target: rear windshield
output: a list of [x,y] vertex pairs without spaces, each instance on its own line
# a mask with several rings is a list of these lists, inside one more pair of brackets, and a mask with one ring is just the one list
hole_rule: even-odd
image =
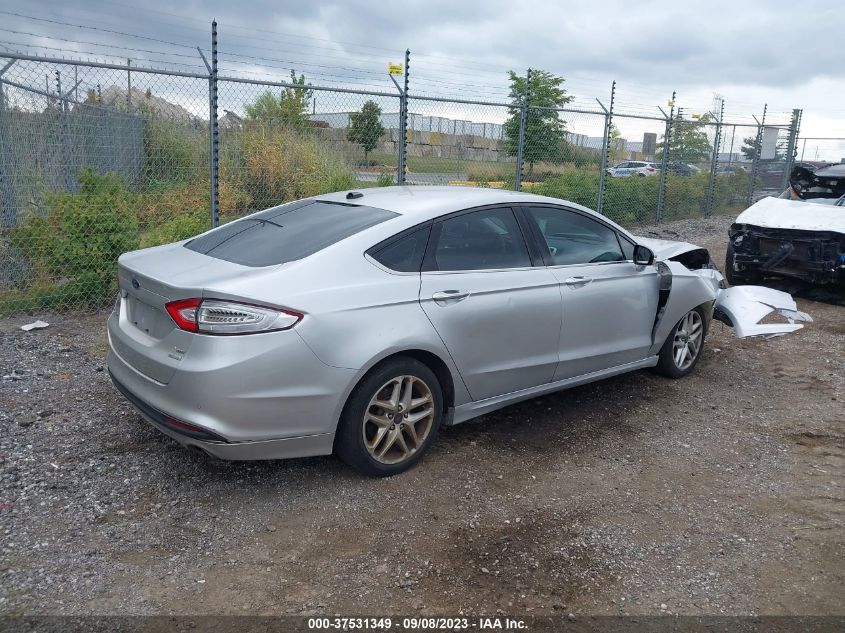
[[240,220],[222,226],[215,230],[187,242],[185,248],[230,262],[253,267],[271,266],[304,258],[352,235],[396,216],[393,212],[366,206],[313,200],[303,200],[268,209]]

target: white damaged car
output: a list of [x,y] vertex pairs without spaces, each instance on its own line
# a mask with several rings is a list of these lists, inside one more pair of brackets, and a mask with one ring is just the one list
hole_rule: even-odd
[[800,166],[795,168],[790,175],[790,187],[778,198],[768,197],[759,201],[740,214],[730,228],[725,267],[727,280],[733,285],[756,283],[767,277],[773,277],[802,280],[813,284],[845,286],[845,163],[818,169],[814,172]]

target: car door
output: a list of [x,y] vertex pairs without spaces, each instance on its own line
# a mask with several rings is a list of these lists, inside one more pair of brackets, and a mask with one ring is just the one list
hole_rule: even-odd
[[513,209],[507,206],[496,206],[456,214],[436,223],[433,227],[421,273],[420,304],[445,344],[473,400],[480,400],[550,382],[558,363],[557,345],[561,323],[561,301],[559,285],[554,275],[543,266],[533,266],[522,228]]
[[525,213],[538,239],[548,252],[546,259],[549,269],[560,285],[563,309],[563,320],[558,347],[560,361],[553,379],[558,380],[581,375],[641,360],[648,356],[659,296],[658,276],[655,266],[638,266],[633,263],[633,243],[610,226],[585,213],[560,206],[525,206]]
[[613,176],[620,177],[628,175],[629,169],[628,170],[629,162],[622,162],[614,168],[613,172]]

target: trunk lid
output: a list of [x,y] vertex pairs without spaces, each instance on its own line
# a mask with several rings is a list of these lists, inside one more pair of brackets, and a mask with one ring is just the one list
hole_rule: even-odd
[[109,323],[109,338],[114,351],[129,365],[142,374],[162,384],[168,383],[177,370],[182,359],[188,351],[195,335],[178,328],[164,306],[174,300],[196,297],[203,297],[209,285],[234,281],[243,276],[256,273],[256,269],[213,258],[184,248],[180,243],[127,253],[120,257],[118,263],[118,278],[120,297],[118,308]]

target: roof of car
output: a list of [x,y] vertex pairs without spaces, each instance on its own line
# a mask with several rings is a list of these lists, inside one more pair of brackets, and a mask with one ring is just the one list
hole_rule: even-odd
[[[514,204],[536,202],[562,204],[572,208],[588,210],[580,205],[559,199],[508,190],[473,187],[451,186],[414,186],[398,186],[345,191],[316,196],[320,200],[370,206],[387,210],[404,215],[414,215],[433,217],[469,208],[491,204]],[[353,198],[346,198],[349,193],[362,194]]]

